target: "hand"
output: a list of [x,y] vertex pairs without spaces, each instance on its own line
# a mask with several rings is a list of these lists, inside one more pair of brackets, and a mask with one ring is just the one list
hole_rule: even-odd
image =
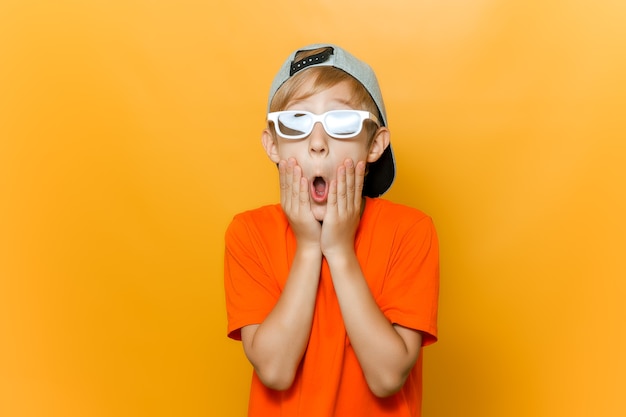
[[331,180],[327,204],[327,208],[322,228],[321,241],[322,252],[327,259],[335,254],[341,256],[350,252],[354,253],[354,239],[359,224],[363,199],[362,195],[365,173],[365,161],[360,161],[355,165],[351,159],[347,159],[337,169],[336,180]]
[[319,249],[321,230],[321,226],[312,213],[310,203],[310,189],[309,184],[306,178],[302,176],[302,170],[293,157],[287,161],[281,160],[279,163],[279,175],[280,183],[281,205],[295,235],[298,246],[316,245]]

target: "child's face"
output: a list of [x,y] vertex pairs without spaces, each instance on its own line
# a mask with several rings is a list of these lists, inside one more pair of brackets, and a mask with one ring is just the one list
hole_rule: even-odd
[[[379,158],[389,142],[389,131],[383,127],[377,131],[368,149],[368,136],[367,129],[363,128],[357,136],[347,139],[337,139],[327,134],[321,123],[316,123],[310,135],[301,139],[286,139],[277,134],[273,135],[267,128],[263,133],[263,144],[271,160],[276,163],[282,160],[286,161],[290,158],[294,158],[308,181],[311,207],[314,217],[321,222],[325,215],[330,181],[336,179],[337,169],[347,159],[351,159],[355,164],[360,161],[373,162]],[[304,110],[319,115],[331,110],[341,110],[350,109],[357,110],[348,101],[352,94],[348,82],[342,82],[334,86],[307,97],[290,101],[284,110]]]

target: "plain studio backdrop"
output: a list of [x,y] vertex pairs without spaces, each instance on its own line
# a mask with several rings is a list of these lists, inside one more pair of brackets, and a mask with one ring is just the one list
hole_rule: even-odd
[[182,0],[1,0],[0,13],[0,417],[245,416],[251,370],[238,343],[227,339],[222,281],[223,234],[234,213],[278,201],[277,172],[260,145],[270,81],[290,50],[317,41],[338,43],[370,63],[377,72],[386,102],[399,176],[386,198],[422,209],[434,218],[441,240],[440,342],[425,349],[425,417],[626,416],[626,308],[626,121],[626,4],[622,1],[388,0],[221,2]]

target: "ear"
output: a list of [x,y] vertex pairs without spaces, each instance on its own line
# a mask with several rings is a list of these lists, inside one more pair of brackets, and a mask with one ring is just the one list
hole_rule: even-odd
[[367,163],[372,163],[378,160],[382,155],[385,150],[389,145],[390,141],[390,132],[388,128],[384,127],[380,127],[376,132],[372,140],[368,154],[367,159]]
[[261,141],[264,148],[270,160],[275,163],[279,163],[280,159],[278,152],[278,146],[275,138],[271,131],[267,128],[263,130],[262,135]]

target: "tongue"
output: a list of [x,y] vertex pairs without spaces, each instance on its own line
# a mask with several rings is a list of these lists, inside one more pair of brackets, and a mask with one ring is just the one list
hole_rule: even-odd
[[316,194],[320,195],[320,196],[324,195],[326,188],[326,182],[320,177],[316,177],[314,180],[313,184]]

